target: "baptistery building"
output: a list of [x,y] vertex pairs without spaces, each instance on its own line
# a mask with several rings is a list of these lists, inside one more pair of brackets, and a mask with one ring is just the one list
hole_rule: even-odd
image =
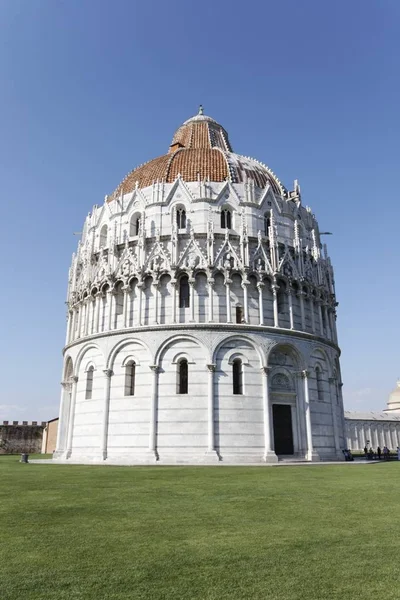
[[151,463],[272,463],[287,457],[308,461],[341,459],[346,444],[336,323],[336,301],[332,266],[311,209],[303,205],[298,181],[290,192],[266,164],[234,152],[227,131],[200,108],[199,113],[182,124],[165,147],[166,153],[132,170],[101,205],[94,205],[87,217],[69,273],[67,304],[68,315],[56,460],[70,462]]

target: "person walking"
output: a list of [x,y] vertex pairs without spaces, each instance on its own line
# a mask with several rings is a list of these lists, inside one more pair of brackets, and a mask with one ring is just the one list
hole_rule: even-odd
[[397,447],[397,458],[400,462],[400,447]]
[[366,458],[368,458],[368,449],[366,445],[364,448],[365,459]]
[[381,460],[381,449],[379,445],[377,448],[377,454],[378,460]]

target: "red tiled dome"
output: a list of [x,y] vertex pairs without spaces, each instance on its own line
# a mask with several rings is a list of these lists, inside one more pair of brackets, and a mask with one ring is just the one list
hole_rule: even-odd
[[280,195],[286,192],[284,187],[269,168],[255,160],[233,153],[227,133],[224,128],[213,119],[203,114],[201,108],[199,114],[183,123],[176,131],[167,154],[154,159],[136,168],[128,174],[115,191],[110,200],[114,199],[118,195],[132,192],[135,187],[144,188],[158,181],[173,183],[179,174],[184,181],[191,182],[205,179],[214,182],[221,182],[227,180],[237,184],[252,179],[257,187],[265,187],[269,182],[276,194]]

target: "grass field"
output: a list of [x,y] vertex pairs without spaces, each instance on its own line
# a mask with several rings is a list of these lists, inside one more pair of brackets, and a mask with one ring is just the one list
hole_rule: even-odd
[[265,468],[261,467],[99,467],[20,464],[17,457],[0,457],[0,521],[1,525],[0,564],[0,600],[66,599],[95,600],[145,599],[150,600],[336,600],[398,600],[400,596],[399,536],[400,463]]

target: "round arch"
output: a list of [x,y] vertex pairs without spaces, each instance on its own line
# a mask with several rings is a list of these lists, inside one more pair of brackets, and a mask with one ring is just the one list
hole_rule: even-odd
[[108,355],[106,362],[106,369],[111,369],[112,371],[114,365],[117,354],[126,346],[133,343],[136,343],[143,347],[148,353],[150,360],[151,358],[151,353],[149,348],[143,341],[136,338],[126,338],[126,339],[119,341],[111,350]]
[[67,354],[64,358],[63,380],[63,381],[67,381],[66,380],[74,375],[74,363],[72,358],[71,355]]
[[292,352],[297,362],[297,367],[298,365],[299,370],[306,370],[306,363],[303,355],[299,349],[291,343],[286,343],[278,342],[272,345],[271,345],[267,352],[267,357],[266,355],[267,363],[268,367],[269,360],[272,353],[274,351],[282,349],[286,349]]
[[260,361],[260,367],[266,367],[265,361],[265,357],[260,347],[256,344],[254,342],[251,337],[241,334],[234,334],[228,336],[219,342],[212,352],[212,358],[211,362],[215,364],[216,357],[221,347],[226,343],[230,341],[239,340],[244,341],[251,345],[251,346],[257,353],[259,357]]
[[206,356],[209,355],[209,351],[203,342],[199,339],[191,335],[185,334],[177,334],[172,336],[166,340],[160,345],[155,354],[154,361],[155,365],[159,366],[159,362],[164,352],[168,347],[171,344],[177,341],[184,340],[189,340],[195,343],[202,348],[205,352]]
[[105,359],[104,354],[99,345],[97,344],[91,343],[87,343],[89,344],[83,346],[79,351],[76,358],[75,365],[75,376],[78,376],[79,371],[81,364],[82,361],[87,351],[93,348],[99,351],[101,354],[103,361],[103,365],[105,361]]
[[[315,367],[318,365],[322,373],[327,372],[329,378],[333,376],[333,366],[331,358],[324,348],[320,346],[316,346],[310,354],[309,360],[311,364],[309,366],[315,370]],[[326,368],[324,368],[320,361],[321,359],[317,356],[314,355],[319,351],[323,356],[324,361],[325,360],[326,364]]]
[[277,366],[272,367],[270,371],[268,376],[270,381],[271,391],[274,391],[274,377],[276,376],[283,375],[288,381],[290,385],[287,391],[294,392],[296,388],[295,378],[295,374],[288,368],[284,366],[277,365]]

